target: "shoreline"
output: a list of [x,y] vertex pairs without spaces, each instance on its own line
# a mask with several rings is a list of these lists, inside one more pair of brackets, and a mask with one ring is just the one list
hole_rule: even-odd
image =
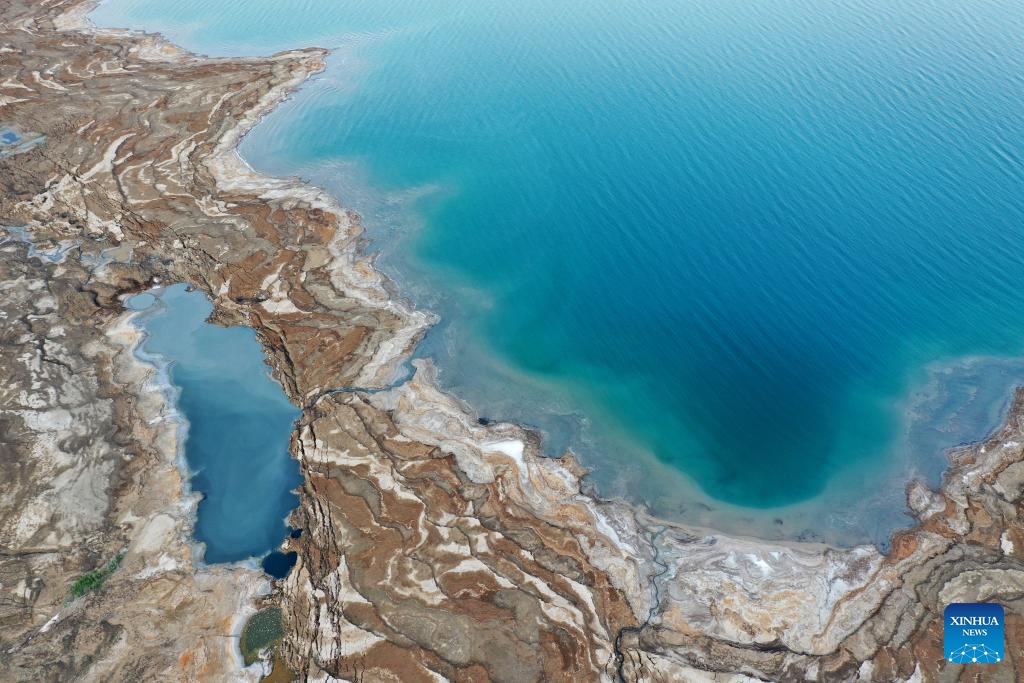
[[[255,192],[262,197],[287,195],[305,201],[321,209],[349,219],[351,228],[343,250],[331,243],[332,256],[350,269],[365,264],[360,281],[369,291],[360,300],[370,304],[381,304],[410,319],[418,314],[433,322],[432,316],[410,310],[396,294],[393,285],[386,276],[373,268],[372,258],[364,258],[361,220],[324,190],[296,179],[267,176],[252,169],[236,149],[242,139],[279,105],[322,68],[320,64],[315,70],[297,73],[293,78],[274,87],[221,137],[213,151],[203,162],[211,171],[219,188]],[[706,533],[717,540],[727,540],[720,532],[650,517],[624,499],[595,499],[584,493],[577,477],[567,472],[574,482],[574,501],[583,505],[596,528],[622,552],[629,556],[640,555],[639,546],[648,546],[652,559],[659,553],[649,539],[667,529],[674,529],[688,537]],[[395,367],[408,360],[418,338],[426,329],[426,325],[413,323],[411,332],[383,346],[381,359],[369,364],[360,372],[357,386],[376,383],[386,387],[395,372],[382,378],[377,367]],[[529,469],[530,464],[544,471],[549,462],[561,464],[564,458],[549,458],[539,453],[539,435],[520,425],[507,423],[488,424],[488,432],[507,430],[531,447],[515,461]],[[767,546],[802,553],[840,550],[824,543],[793,541],[767,542],[762,539],[729,536],[738,548]],[[472,411],[456,397],[441,393],[435,388],[432,371],[428,376],[428,392],[439,392],[436,399],[425,404],[460,406],[459,420],[467,424],[472,418]],[[160,54],[167,52],[165,46],[180,50],[158,33],[113,30],[108,34],[117,37],[126,33],[140,37],[157,47]],[[652,581],[649,588],[651,595],[640,601],[648,607],[637,606],[639,612],[651,614],[657,610],[658,585]],[[318,48],[304,48],[275,54],[271,59],[287,58],[297,55],[314,55],[322,59],[329,51]],[[103,35],[107,30],[93,25],[85,14],[85,30]],[[867,548],[876,553],[874,546],[856,546],[850,550],[858,554]],[[260,329],[254,326],[265,352],[269,350]],[[570,470],[580,471],[574,456],[569,456]],[[634,544],[622,542],[622,535],[632,537]],[[505,441],[501,437],[480,442],[478,448],[490,441]],[[611,510],[611,519],[601,511],[602,506]],[[450,441],[441,432],[438,444]],[[186,59],[198,58],[183,50]],[[429,439],[434,435],[419,434],[421,438]],[[616,522],[627,526],[616,529]],[[214,298],[215,308],[220,303]]]
[[[258,191],[265,196],[285,193],[339,216],[349,216],[353,230],[347,237],[349,245],[333,254],[344,265],[362,264],[368,269],[371,295],[362,300],[375,305],[383,295],[384,305],[407,319],[419,318],[382,350],[380,359],[368,364],[355,383],[328,391],[380,391],[410,378],[402,367],[411,366],[416,358],[436,368],[435,359],[415,355],[423,337],[441,321],[435,312],[418,310],[390,276],[376,268],[377,253],[365,251],[369,244],[362,217],[347,208],[325,188],[294,176],[276,176],[257,171],[238,150],[243,140],[265,119],[327,69],[326,61],[320,68],[279,84],[238,121],[235,128],[221,138],[213,153],[204,162],[222,189]],[[1005,424],[1016,388],[1012,385],[1000,411],[1005,416],[976,439],[951,446],[936,454],[938,474],[934,482],[923,479],[919,468],[923,461],[905,463],[914,474],[900,483],[902,506],[898,511],[907,517],[902,523],[891,522],[883,540],[846,543],[822,537],[819,529],[811,529],[809,541],[788,534],[774,538],[720,529],[710,520],[703,522],[675,519],[646,511],[646,504],[623,495],[602,496],[592,483],[581,480],[580,496],[593,499],[597,505],[608,504],[637,510],[655,526],[674,527],[687,534],[721,535],[747,542],[783,545],[796,549],[811,547],[850,550],[870,545],[886,556],[895,538],[915,527],[914,512],[908,501],[908,492],[921,486],[941,488],[954,464],[953,451],[984,443]],[[802,508],[796,515],[814,516],[831,504],[828,491],[845,487],[832,478],[815,497],[787,505],[752,508],[715,499],[705,494],[692,476],[648,453],[655,467],[671,469],[687,487],[687,504],[727,512],[734,528],[746,519],[759,519],[763,531],[770,529],[771,519]],[[189,59],[220,61],[260,59],[258,55],[207,56],[176,45],[159,31],[96,26],[89,16],[104,0],[85,0],[85,11],[68,13],[68,27],[115,37],[132,36],[153,44],[157,55],[174,54]],[[271,60],[299,54],[315,54],[324,59],[336,49],[314,47],[288,48],[271,56]],[[913,374],[919,374],[937,366],[950,367],[985,355],[973,355],[928,363]],[[518,428],[531,434],[531,441],[537,441],[536,456],[544,458],[541,430],[526,424],[512,422]],[[461,406],[469,417],[479,416],[479,412],[463,397],[440,387],[441,391]],[[910,403],[915,393],[912,386],[897,403]],[[267,354],[270,350],[257,327],[253,326]],[[567,452],[579,463],[580,454],[570,447]],[[313,396],[311,402],[298,407],[309,408],[322,395]],[[859,467],[856,463],[843,465],[843,471]],[[795,532],[803,536],[807,529]]]
[[[360,281],[369,291],[363,302],[383,305],[406,318],[421,318],[382,350],[382,358],[364,368],[356,385],[376,391],[384,388],[401,377],[400,366],[410,361],[416,345],[436,319],[434,314],[413,309],[389,277],[374,268],[374,256],[365,254],[362,219],[345,207],[326,190],[295,177],[280,177],[264,174],[252,168],[238,150],[240,142],[268,116],[325,68],[325,64],[307,73],[300,73],[273,88],[220,139],[212,154],[203,163],[211,170],[219,187],[225,190],[258,192],[262,196],[289,195],[340,216],[348,216],[352,227],[345,249],[331,250],[342,266],[365,265]],[[674,529],[685,534],[727,538],[740,544],[778,546],[801,552],[820,550],[837,551],[870,549],[885,557],[872,543],[840,548],[825,541],[771,540],[758,537],[724,533],[710,526],[693,525],[648,515],[633,502],[621,497],[599,498],[585,493],[578,484],[577,496],[592,506],[595,524],[608,530],[607,538],[620,541],[619,533],[603,520],[599,507],[615,508],[618,516],[634,516],[639,524],[633,532],[645,536],[655,534],[653,528]],[[215,57],[200,55],[172,43],[164,35],[143,30],[96,27],[89,18],[93,5],[82,16],[77,29],[116,37],[130,35],[152,43],[159,55],[180,53],[186,59],[214,60],[261,59],[258,55]],[[513,432],[525,434],[523,441],[535,446],[522,457],[561,461],[540,454],[539,434],[527,426],[514,423],[491,423],[495,427],[511,426]],[[431,370],[428,381],[431,389],[437,389],[445,401],[459,406],[468,421],[476,412],[458,396],[448,394],[436,387],[432,360],[425,359]],[[270,59],[309,55],[325,58],[332,50],[316,47],[302,47],[275,53]],[[943,454],[948,462],[941,477],[944,484],[954,465],[953,452],[988,442],[990,436]],[[906,526],[895,528],[889,535],[890,543],[915,527],[911,518]],[[924,485],[915,479],[904,482],[906,492]],[[266,354],[270,351],[258,327],[254,327]],[[633,546],[626,544],[619,547],[627,552],[637,552]],[[570,453],[573,468],[579,468],[576,454]],[[1003,430],[1002,423],[992,430],[993,435]],[[907,514],[913,512],[908,503]]]
[[[180,500],[187,513],[192,561],[196,567],[204,566],[202,559],[205,552],[205,544],[197,540],[194,533],[198,514],[198,506],[203,494],[192,490],[191,481],[195,473],[189,466],[185,453],[185,444],[188,437],[189,421],[179,408],[180,389],[171,382],[169,371],[171,362],[161,355],[148,353],[144,348],[148,334],[143,323],[147,310],[131,309],[126,306],[124,320],[117,324],[132,330],[129,351],[136,362],[150,371],[143,385],[146,390],[154,391],[162,397],[164,412],[154,418],[162,423],[168,423],[175,426],[175,466],[181,478]],[[153,305],[162,305],[157,297]]]
[[[189,120],[209,123],[197,132],[180,124],[146,157],[119,150],[131,136],[153,135],[151,126],[96,132],[108,145],[80,161],[89,183],[117,182],[122,197],[108,206],[90,204],[57,181],[16,208],[41,227],[56,203],[84,216],[104,240],[136,245],[139,263],[119,266],[115,291],[141,291],[151,278],[180,278],[212,295],[214,323],[253,326],[283,390],[303,412],[290,449],[303,471],[302,503],[294,514],[303,535],[287,542],[300,561],[272,595],[286,613],[285,659],[304,676],[339,672],[356,653],[373,670],[459,676],[474,668],[535,678],[566,672],[566,656],[578,680],[647,680],[654,671],[670,676],[723,675],[727,681],[750,675],[773,680],[856,680],[857,671],[882,681],[930,676],[937,666],[929,641],[944,591],[969,591],[971,572],[999,571],[999,596],[1016,590],[1024,538],[1003,504],[1020,498],[1024,393],[1019,391],[1004,426],[990,439],[957,455],[937,493],[920,486],[910,493],[919,522],[895,536],[889,556],[865,546],[844,550],[818,545],[748,541],[650,518],[629,503],[591,499],[580,489],[583,470],[570,455],[556,460],[540,454],[536,433],[511,423],[480,425],[460,401],[435,386],[431,364],[417,360],[415,376],[389,386],[433,318],[392,299],[388,281],[363,255],[360,219],[322,191],[293,180],[260,176],[234,150],[243,135],[323,64],[323,50],[298,50],[266,58],[203,60],[158,38],[88,28],[86,3],[73,2],[60,23],[119,44],[119,58],[135,65],[132,89],[150,68],[179,78],[208,77],[192,93],[212,90],[242,73],[253,90],[179,102]],[[558,647],[515,631],[519,610],[528,610],[543,634],[559,633]],[[442,625],[446,639],[414,629],[425,613]],[[46,222],[46,230],[75,234],[75,225]],[[355,617],[368,603],[376,616]],[[43,147],[68,144],[51,135]],[[169,206],[167,196],[189,199]]]

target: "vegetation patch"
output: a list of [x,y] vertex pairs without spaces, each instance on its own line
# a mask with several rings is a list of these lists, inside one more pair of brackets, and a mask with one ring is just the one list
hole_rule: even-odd
[[124,556],[123,552],[117,555],[104,565],[87,573],[74,582],[71,587],[71,598],[75,599],[100,588],[108,577],[118,568]]
[[283,636],[283,622],[281,608],[271,607],[259,611],[250,618],[243,629],[240,640],[240,648],[245,665],[248,666],[260,659],[260,653],[265,649],[275,647]]

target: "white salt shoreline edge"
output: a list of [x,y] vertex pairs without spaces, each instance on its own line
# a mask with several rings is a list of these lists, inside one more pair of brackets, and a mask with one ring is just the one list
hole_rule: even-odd
[[[653,518],[622,499],[598,500],[581,492],[579,478],[560,460],[541,455],[535,434],[516,424],[477,425],[466,405],[437,388],[430,362],[415,361],[416,375],[396,388],[367,397],[374,405],[394,411],[394,422],[404,436],[451,451],[470,480],[488,482],[515,468],[517,486],[509,488],[509,497],[524,504],[538,516],[572,530],[594,566],[604,571],[626,596],[639,620],[652,619],[667,604],[684,608],[688,620],[712,636],[740,644],[777,641],[795,651],[821,655],[831,651],[865,619],[896,584],[904,562],[886,564],[880,552],[870,544],[844,550],[817,543],[761,541]],[[263,198],[304,202],[338,216],[341,233],[331,246],[331,277],[338,288],[369,306],[390,310],[407,324],[380,348],[358,375],[357,386],[388,386],[434,317],[412,309],[394,293],[390,282],[359,252],[358,227],[347,211],[327,192],[293,179],[276,178],[255,172],[238,154],[235,147],[244,135],[316,70],[311,66],[270,90],[219,142],[205,163],[221,189],[252,192]],[[192,55],[157,35],[97,28],[86,16],[99,3],[85,0],[60,17],[57,28],[84,31],[108,37],[143,36],[137,55],[154,61],[192,59]],[[707,602],[726,598],[747,623],[762,625],[755,636],[710,614]],[[324,51],[295,50],[260,59],[318,59]],[[939,541],[926,536],[921,539],[919,552],[929,552]],[[845,600],[853,591],[861,591],[858,600]]]

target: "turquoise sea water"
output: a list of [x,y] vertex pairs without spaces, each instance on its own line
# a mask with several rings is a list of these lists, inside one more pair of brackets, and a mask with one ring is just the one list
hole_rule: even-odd
[[336,48],[329,70],[261,124],[242,146],[245,157],[261,170],[309,177],[364,214],[382,265],[418,304],[439,311],[444,319],[419,352],[438,359],[444,382],[492,419],[516,418],[545,429],[550,451],[572,445],[592,468],[597,489],[648,503],[656,512],[739,531],[852,541],[882,539],[902,520],[902,490],[908,476],[939,477],[945,447],[983,436],[998,420],[1012,385],[1024,376],[1016,359],[1024,349],[1024,105],[1024,5],[1016,1],[888,0],[713,0],[620,2],[336,2],[107,0],[93,16],[99,24],[160,30],[194,50],[217,55],[259,53],[313,44]]
[[213,307],[200,292],[188,292],[182,284],[131,297],[128,307],[144,311],[140,321],[147,335],[141,349],[145,356],[156,356],[168,363],[170,383],[179,391],[177,407],[188,423],[184,457],[192,473],[191,488],[204,496],[198,506],[194,538],[205,545],[204,560],[211,563],[241,560],[265,554],[278,547],[288,533],[284,519],[299,501],[291,491],[301,483],[297,463],[287,454],[292,425],[299,413],[272,379],[253,330],[245,327],[223,328],[205,322]]

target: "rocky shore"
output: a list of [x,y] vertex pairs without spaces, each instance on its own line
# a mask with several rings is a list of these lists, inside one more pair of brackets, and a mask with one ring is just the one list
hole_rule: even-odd
[[[1017,396],[1004,427],[986,441],[955,453],[941,490],[907,487],[916,525],[895,536],[888,557],[871,547],[844,549],[741,539],[670,525],[620,501],[598,501],[580,492],[583,471],[571,457],[542,458],[535,435],[514,424],[480,424],[468,408],[437,389],[429,363],[418,363],[413,378],[393,385],[432,317],[405,305],[362,252],[360,219],[317,188],[255,174],[233,151],[242,134],[323,65],[324,51],[306,50],[252,59],[203,59],[154,36],[92,29],[85,21],[89,2],[0,0],[0,125],[39,142],[0,154],[0,226],[10,227],[0,237],[0,477],[0,680],[260,680],[270,663],[244,668],[237,642],[245,618],[268,604],[282,608],[285,634],[274,663],[273,680],[451,681],[942,681],[975,680],[978,669],[944,662],[941,611],[948,601],[996,600],[1007,607],[1006,663],[983,670],[986,681],[1015,681],[1024,667],[1024,393]],[[287,541],[299,563],[282,582],[242,565],[203,566],[195,562],[190,538],[195,501],[182,493],[176,426],[150,369],[133,358],[138,335],[122,305],[125,296],[169,282],[187,282],[212,298],[215,322],[254,327],[278,382],[302,413],[291,441],[304,479],[292,524],[304,533]],[[102,585],[75,597],[76,580],[122,556]]]

